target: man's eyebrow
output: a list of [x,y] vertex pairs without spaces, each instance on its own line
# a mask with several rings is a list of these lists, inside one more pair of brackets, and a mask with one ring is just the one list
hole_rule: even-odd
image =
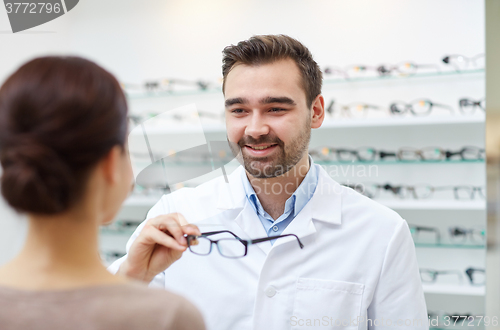
[[260,103],[263,104],[278,103],[292,105],[296,105],[295,101],[288,97],[267,97],[265,98],[260,100]]
[[243,104],[248,103],[248,100],[247,100],[243,98],[233,98],[231,99],[227,99],[225,102],[225,106],[226,108],[232,106],[230,105],[239,104]]

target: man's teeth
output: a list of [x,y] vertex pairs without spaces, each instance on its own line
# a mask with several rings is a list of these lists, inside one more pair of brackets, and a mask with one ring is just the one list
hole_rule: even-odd
[[273,146],[274,145],[270,145],[270,146],[253,147],[250,148],[257,150],[261,150],[266,149]]

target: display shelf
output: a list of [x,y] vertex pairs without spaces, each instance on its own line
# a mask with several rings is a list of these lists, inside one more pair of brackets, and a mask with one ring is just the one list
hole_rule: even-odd
[[441,248],[462,249],[476,249],[483,250],[487,247],[483,244],[483,245],[476,244],[478,245],[466,244],[436,244],[420,243],[416,243],[415,241],[415,246],[421,248]]
[[218,94],[222,95],[222,87],[214,87],[201,90],[191,90],[169,91],[155,91],[145,92],[147,91],[141,92],[130,92],[125,91],[127,99],[132,100],[141,99],[156,98],[169,97],[190,96],[203,95]]
[[339,85],[356,83],[386,81],[400,81],[417,80],[423,78],[436,78],[461,77],[465,77],[469,78],[475,76],[482,77],[484,78],[485,69],[473,69],[475,70],[452,71],[448,71],[434,72],[424,73],[409,75],[402,75],[398,76],[394,75],[382,76],[360,77],[355,77],[347,79],[343,78],[333,79],[324,79],[323,84],[326,85]]
[[456,115],[432,115],[424,117],[409,116],[389,116],[385,117],[350,119],[352,118],[325,118],[325,119],[320,129],[337,128],[355,128],[378,127],[389,127],[439,125],[473,124],[485,124],[485,113],[479,113],[471,115],[456,114]]
[[392,200],[375,200],[378,202],[392,209],[399,210],[463,210],[486,211],[486,201],[482,200],[463,201],[461,200]]
[[[355,77],[347,79],[332,79],[327,76],[323,81],[323,86],[334,85],[349,85],[362,83],[366,82],[399,81],[403,82],[411,80],[411,81],[426,78],[437,78],[435,79],[454,77],[465,77],[470,78],[475,76],[484,77],[484,69],[476,69],[478,70],[451,71],[424,73],[402,76],[382,76],[360,77]],[[198,89],[190,90],[168,91],[135,92],[125,91],[126,95],[129,100],[154,98],[187,96],[202,95],[218,94],[222,95],[222,89],[221,85],[216,87],[209,88],[202,90]]]
[[457,285],[448,285],[433,283],[432,284],[422,283],[424,293],[435,294],[443,294],[458,295],[481,296],[485,296],[485,286]]
[[[358,119],[342,118],[325,118],[324,122],[318,130],[325,130],[333,128],[337,129],[342,128],[390,127],[399,127],[403,126],[407,127],[416,126],[436,125],[477,124],[485,124],[485,113],[478,113],[473,115],[464,115],[460,114],[454,115],[418,117],[413,116],[392,116],[372,118],[362,118]],[[154,127],[147,127],[147,135],[193,134],[194,133],[200,133],[200,126],[192,125],[188,123],[175,123]],[[226,128],[224,123],[203,123],[202,127],[204,133],[226,133]],[[143,134],[141,130],[131,131],[131,136]]]
[[[443,161],[434,161],[436,162],[428,161],[383,161],[361,162],[345,162],[323,161],[315,160],[316,164],[327,166],[358,165],[399,165],[422,164],[476,164],[484,164],[484,160],[477,160],[465,161],[461,160]],[[211,162],[201,161],[172,161],[164,162],[165,167],[192,166],[194,167],[199,166],[212,166]],[[225,164],[233,160],[233,159],[224,161],[220,160],[215,160],[215,164]]]

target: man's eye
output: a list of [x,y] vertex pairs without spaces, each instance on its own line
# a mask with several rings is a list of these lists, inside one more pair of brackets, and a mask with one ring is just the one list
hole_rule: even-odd
[[238,114],[240,114],[244,112],[244,110],[242,109],[234,109],[230,111],[233,113]]
[[279,108],[273,108],[272,107],[271,112],[276,112],[285,111],[285,109]]

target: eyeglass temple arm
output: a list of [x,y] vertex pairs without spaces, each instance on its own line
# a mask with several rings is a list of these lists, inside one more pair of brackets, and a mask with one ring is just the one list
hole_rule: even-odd
[[454,113],[454,108],[451,106],[443,104],[437,103],[432,102],[432,106],[434,106],[448,109],[449,110],[453,113]]
[[228,233],[232,235],[234,237],[241,240],[241,238],[237,236],[237,235],[232,232],[228,230],[222,230],[220,231],[204,232],[199,236],[209,236],[218,234],[223,233]]
[[294,234],[287,234],[283,235],[273,236],[269,237],[251,240],[247,240],[250,244],[254,244],[267,241],[272,240],[279,238],[290,236],[294,236],[296,238],[299,245],[301,249],[304,247],[302,243],[298,237]]

